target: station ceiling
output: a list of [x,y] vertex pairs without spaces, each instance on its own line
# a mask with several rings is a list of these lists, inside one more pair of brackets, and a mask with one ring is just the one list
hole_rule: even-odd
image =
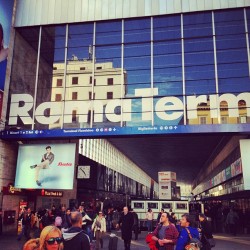
[[156,181],[158,181],[158,171],[172,171],[177,173],[177,181],[188,183],[192,183],[195,178],[203,167],[205,168],[209,163],[218,153],[231,137],[230,135],[220,134],[197,134],[192,135],[169,135],[140,137],[116,138],[108,139],[112,144],[143,170]]

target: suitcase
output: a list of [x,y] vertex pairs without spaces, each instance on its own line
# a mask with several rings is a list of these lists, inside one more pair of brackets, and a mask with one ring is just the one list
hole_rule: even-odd
[[111,250],[117,250],[118,242],[118,237],[116,236],[112,236],[114,237],[109,237],[109,245],[108,249]]

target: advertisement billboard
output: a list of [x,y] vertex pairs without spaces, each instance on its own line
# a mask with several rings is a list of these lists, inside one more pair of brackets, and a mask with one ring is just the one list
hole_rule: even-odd
[[165,181],[163,182],[159,182],[159,199],[171,199],[171,182],[169,181]]
[[12,18],[14,0],[11,0],[7,1],[0,1],[0,94],[1,92],[0,101],[0,119],[1,117],[2,105],[3,97],[2,99],[4,89],[4,85],[5,81],[7,64],[8,52],[9,42],[10,38],[10,34]]
[[76,144],[72,143],[66,144],[57,144],[21,145],[19,146],[17,163],[15,183],[15,187],[20,188],[43,189],[73,189],[73,183],[74,177]]
[[159,198],[162,199],[170,199],[175,198],[174,189],[175,186],[176,188],[176,173],[174,172],[169,171],[165,171],[163,172],[158,172],[159,191]]
[[174,181],[175,183],[176,179],[176,174],[175,172],[165,171],[163,172],[158,172],[158,182],[170,181]]

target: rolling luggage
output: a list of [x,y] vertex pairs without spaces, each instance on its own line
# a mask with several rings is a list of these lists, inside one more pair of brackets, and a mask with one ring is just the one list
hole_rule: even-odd
[[118,237],[116,235],[112,235],[112,233],[109,238],[109,245],[108,249],[111,250],[117,250],[118,242]]

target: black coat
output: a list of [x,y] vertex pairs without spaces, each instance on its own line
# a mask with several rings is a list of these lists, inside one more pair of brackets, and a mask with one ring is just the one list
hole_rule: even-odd
[[206,239],[209,239],[213,237],[212,234],[212,228],[210,222],[206,220],[205,220],[200,223],[201,225],[201,240],[202,242],[206,242]]
[[83,232],[81,228],[77,227],[72,227],[63,233],[63,238],[64,250],[90,250],[90,246],[89,237],[85,234]]
[[121,225],[122,237],[123,240],[131,240],[132,238],[132,231],[134,223],[134,218],[132,213],[130,212],[128,212],[125,216],[123,212],[122,214],[119,221],[119,225]]

